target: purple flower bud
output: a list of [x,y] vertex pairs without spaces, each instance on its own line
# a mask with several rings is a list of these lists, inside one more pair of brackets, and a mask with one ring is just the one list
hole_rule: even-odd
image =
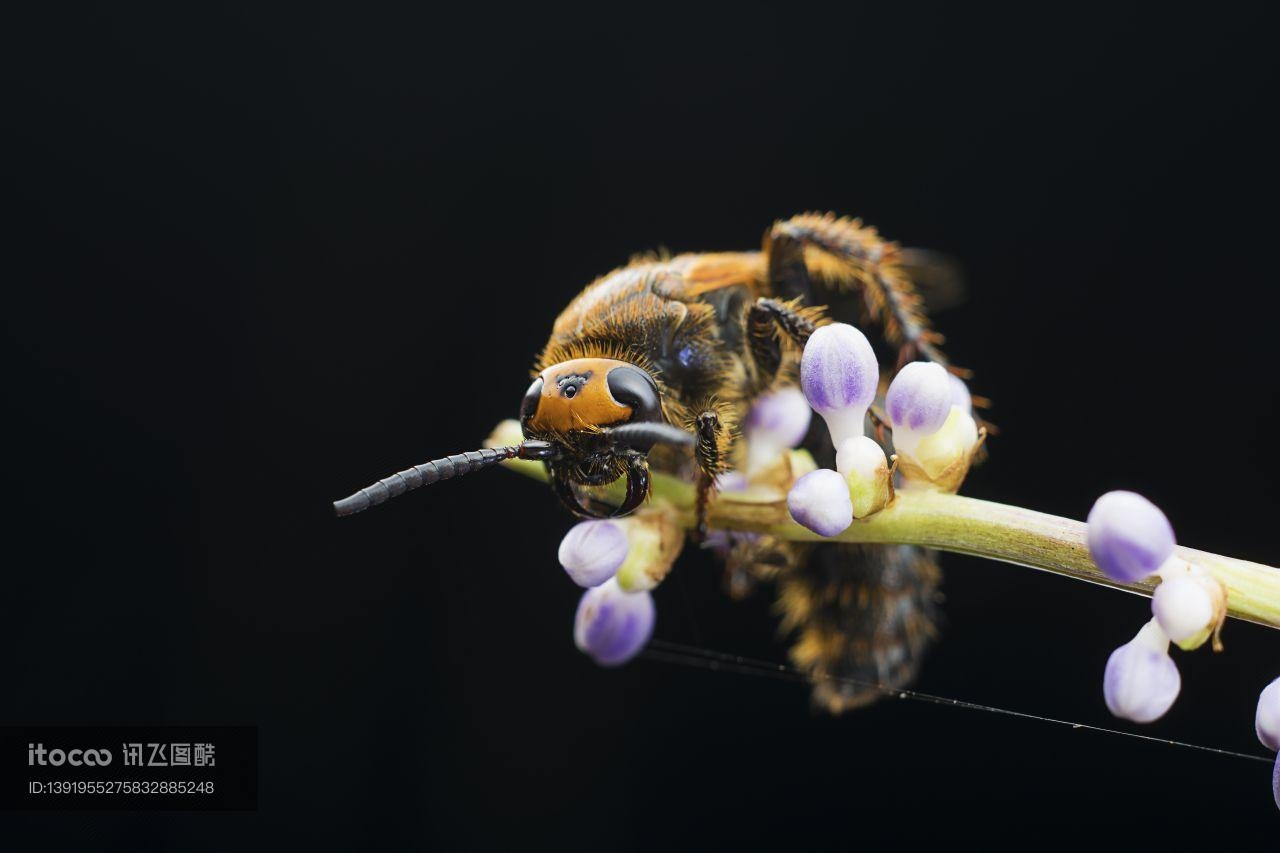
[[895,438],[901,429],[925,435],[938,431],[946,420],[952,406],[954,392],[947,371],[940,365],[930,362],[913,362],[904,366],[893,380],[886,395],[886,409],[895,430]]
[[656,617],[652,595],[646,591],[629,593],[622,590],[615,579],[611,579],[601,585],[587,590],[582,597],[575,616],[574,636],[576,646],[601,666],[612,667],[627,662],[641,651],[652,636]]
[[961,408],[961,410],[968,414],[972,414],[972,398],[969,390],[965,382],[960,377],[948,372],[948,378],[952,388],[952,404]]
[[786,387],[760,397],[752,407],[744,424],[744,431],[749,437],[761,433],[769,433],[788,447],[794,447],[803,440],[808,430],[812,412],[801,389],[794,387]]
[[848,324],[830,324],[816,330],[809,338],[801,358],[801,383],[804,394],[812,408],[824,416],[836,447],[849,437],[863,434],[865,413],[877,394],[879,371],[877,359],[870,343],[862,332]]
[[1087,518],[1087,542],[1092,559],[1107,576],[1116,581],[1134,583],[1154,573],[1172,555],[1175,543],[1171,525],[1162,511],[1144,497],[1129,491],[1114,491],[1105,494],[1096,501]]
[[590,520],[580,522],[570,529],[561,542],[558,553],[559,561],[572,580],[578,585],[584,587],[596,587],[613,577],[626,558],[629,548],[628,538],[622,524],[606,520]]
[[792,487],[787,497],[787,502],[790,513],[797,523],[822,536],[835,536],[849,527],[853,519],[853,506],[846,480],[838,472],[827,469],[819,469],[810,472],[798,479]]
[[1261,692],[1255,718],[1255,728],[1258,738],[1264,746],[1274,751],[1280,750],[1280,678],[1277,678]]
[[748,456],[747,471],[754,471],[767,466],[786,451],[798,445],[804,438],[809,428],[812,412],[800,388],[787,387],[761,397],[752,407],[743,425],[743,431],[747,444]]
[[1170,708],[1180,692],[1180,675],[1168,652],[1168,639],[1153,619],[1138,634],[1132,641],[1116,649],[1107,660],[1104,677],[1104,698],[1109,711],[1117,717],[1140,723],[1149,723],[1163,716]]
[[1273,773],[1273,778],[1272,782],[1273,790],[1273,797],[1278,808],[1280,808],[1280,754],[1278,754],[1276,764]]
[[727,471],[717,476],[716,481],[716,487],[720,492],[737,493],[747,491],[749,487],[749,482],[746,474],[740,471]]

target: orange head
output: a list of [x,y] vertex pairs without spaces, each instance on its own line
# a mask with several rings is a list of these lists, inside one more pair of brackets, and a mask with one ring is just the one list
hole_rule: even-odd
[[624,423],[659,422],[663,419],[659,389],[649,373],[627,362],[604,358],[579,358],[553,365],[542,371],[529,388],[521,405],[520,420],[526,435],[564,434],[580,430],[591,430]]

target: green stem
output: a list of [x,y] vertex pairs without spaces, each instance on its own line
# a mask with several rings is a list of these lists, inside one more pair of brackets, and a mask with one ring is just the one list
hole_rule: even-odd
[[[1149,596],[1154,583],[1122,584],[1107,577],[1092,563],[1087,550],[1084,523],[1018,507],[941,492],[900,490],[891,505],[865,519],[857,520],[843,533],[826,539],[792,521],[783,497],[769,489],[744,493],[721,493],[710,508],[709,525],[716,529],[763,532],[792,541],[837,541],[855,543],[910,544],[981,557],[1052,572]],[[1177,554],[1211,572],[1226,589],[1229,616],[1280,629],[1280,569],[1179,546]],[[653,500],[671,503],[680,513],[681,523],[690,529],[694,524],[694,490],[691,485],[669,475],[653,474]],[[540,463],[512,462],[507,466],[544,481],[546,472]],[[616,486],[604,491],[620,491]]]
[[[947,493],[900,491],[893,504],[870,518],[858,521],[836,538],[841,541],[913,544],[992,559],[1064,575],[1149,596],[1155,583],[1122,584],[1105,576],[1091,560],[1085,540],[1085,523],[1017,507]],[[1231,616],[1280,629],[1280,569],[1179,546],[1177,555],[1210,571],[1227,590],[1228,612]],[[790,539],[817,540],[821,538],[790,520],[768,528],[771,533]]]

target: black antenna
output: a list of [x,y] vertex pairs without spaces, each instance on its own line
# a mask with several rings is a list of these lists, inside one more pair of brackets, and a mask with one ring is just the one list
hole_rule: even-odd
[[615,443],[646,452],[655,444],[686,445],[693,445],[697,437],[692,433],[666,423],[658,422],[634,422],[604,429],[604,433]]
[[335,514],[340,517],[352,515],[385,502],[391,498],[425,485],[462,476],[513,458],[548,461],[558,455],[559,449],[552,443],[540,441],[526,441],[519,445],[486,449],[454,455],[420,464],[387,477],[333,504]]

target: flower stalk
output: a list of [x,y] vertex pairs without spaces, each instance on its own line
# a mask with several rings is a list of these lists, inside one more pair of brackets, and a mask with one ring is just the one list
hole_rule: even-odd
[[[742,492],[719,492],[711,507],[708,522],[713,529],[766,533],[794,541],[837,541],[857,543],[910,544],[981,557],[1055,573],[1148,596],[1152,593],[1157,577],[1127,584],[1107,578],[1089,557],[1085,523],[1018,507],[938,491],[900,490],[888,506],[865,519],[855,519],[849,527],[834,537],[824,538],[791,520],[784,491],[754,486]],[[1207,570],[1226,589],[1228,616],[1280,629],[1280,570],[1269,566],[1178,546],[1174,554]],[[694,527],[695,488],[678,478],[655,472],[651,500],[669,505],[682,528]],[[501,464],[545,482],[546,474],[542,463],[512,460]],[[512,420],[499,425],[491,440],[501,444],[519,425]],[[621,501],[621,483],[599,490],[605,500]],[[808,457],[806,451],[792,451],[793,456]],[[798,467],[812,469],[810,461]]]

